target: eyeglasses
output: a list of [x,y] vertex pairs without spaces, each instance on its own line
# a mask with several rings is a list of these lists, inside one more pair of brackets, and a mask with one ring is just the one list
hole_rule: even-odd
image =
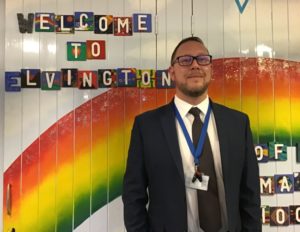
[[173,66],[176,62],[177,63],[182,66],[188,66],[192,64],[194,60],[195,59],[199,65],[203,66],[208,65],[210,64],[212,60],[212,56],[210,55],[197,55],[199,56],[183,55],[185,56],[180,56],[175,59],[172,64]]

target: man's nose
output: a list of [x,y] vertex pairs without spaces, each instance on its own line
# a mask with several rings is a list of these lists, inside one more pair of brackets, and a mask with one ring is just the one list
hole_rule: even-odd
[[200,65],[198,63],[196,58],[194,58],[191,65],[192,68],[200,68]]

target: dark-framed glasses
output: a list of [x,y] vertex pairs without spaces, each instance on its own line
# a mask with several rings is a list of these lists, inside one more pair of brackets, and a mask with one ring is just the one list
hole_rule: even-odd
[[175,59],[172,64],[172,65],[176,63],[177,63],[182,66],[188,66],[192,64],[194,60],[195,59],[199,65],[203,66],[211,64],[212,58],[212,56],[210,55],[197,55],[199,56],[183,55],[185,56],[180,56]]

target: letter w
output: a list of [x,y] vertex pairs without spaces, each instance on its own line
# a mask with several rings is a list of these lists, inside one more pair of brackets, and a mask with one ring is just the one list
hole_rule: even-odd
[[19,29],[20,33],[32,33],[33,29],[34,14],[33,13],[29,13],[28,15],[28,19],[25,19],[23,14],[21,13],[17,13],[18,22],[19,26]]

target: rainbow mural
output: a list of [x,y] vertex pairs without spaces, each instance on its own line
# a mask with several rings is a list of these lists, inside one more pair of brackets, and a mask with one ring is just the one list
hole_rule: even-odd
[[[174,94],[174,89],[165,89],[112,88],[106,92],[90,100],[62,117],[42,134],[28,147],[20,155],[4,173],[4,186],[11,185],[11,192],[4,191],[4,205],[3,209],[4,221],[4,231],[14,228],[21,232],[44,231],[70,232],[75,228],[99,209],[121,195],[122,179],[125,166],[131,128],[135,115],[169,102]],[[226,58],[213,60],[213,79],[209,94],[215,101],[245,112],[250,116],[251,124],[255,143],[262,143],[276,141],[291,145],[300,140],[300,125],[299,121],[300,109],[300,62],[263,58]],[[7,193],[12,200],[10,216],[6,205]]]

